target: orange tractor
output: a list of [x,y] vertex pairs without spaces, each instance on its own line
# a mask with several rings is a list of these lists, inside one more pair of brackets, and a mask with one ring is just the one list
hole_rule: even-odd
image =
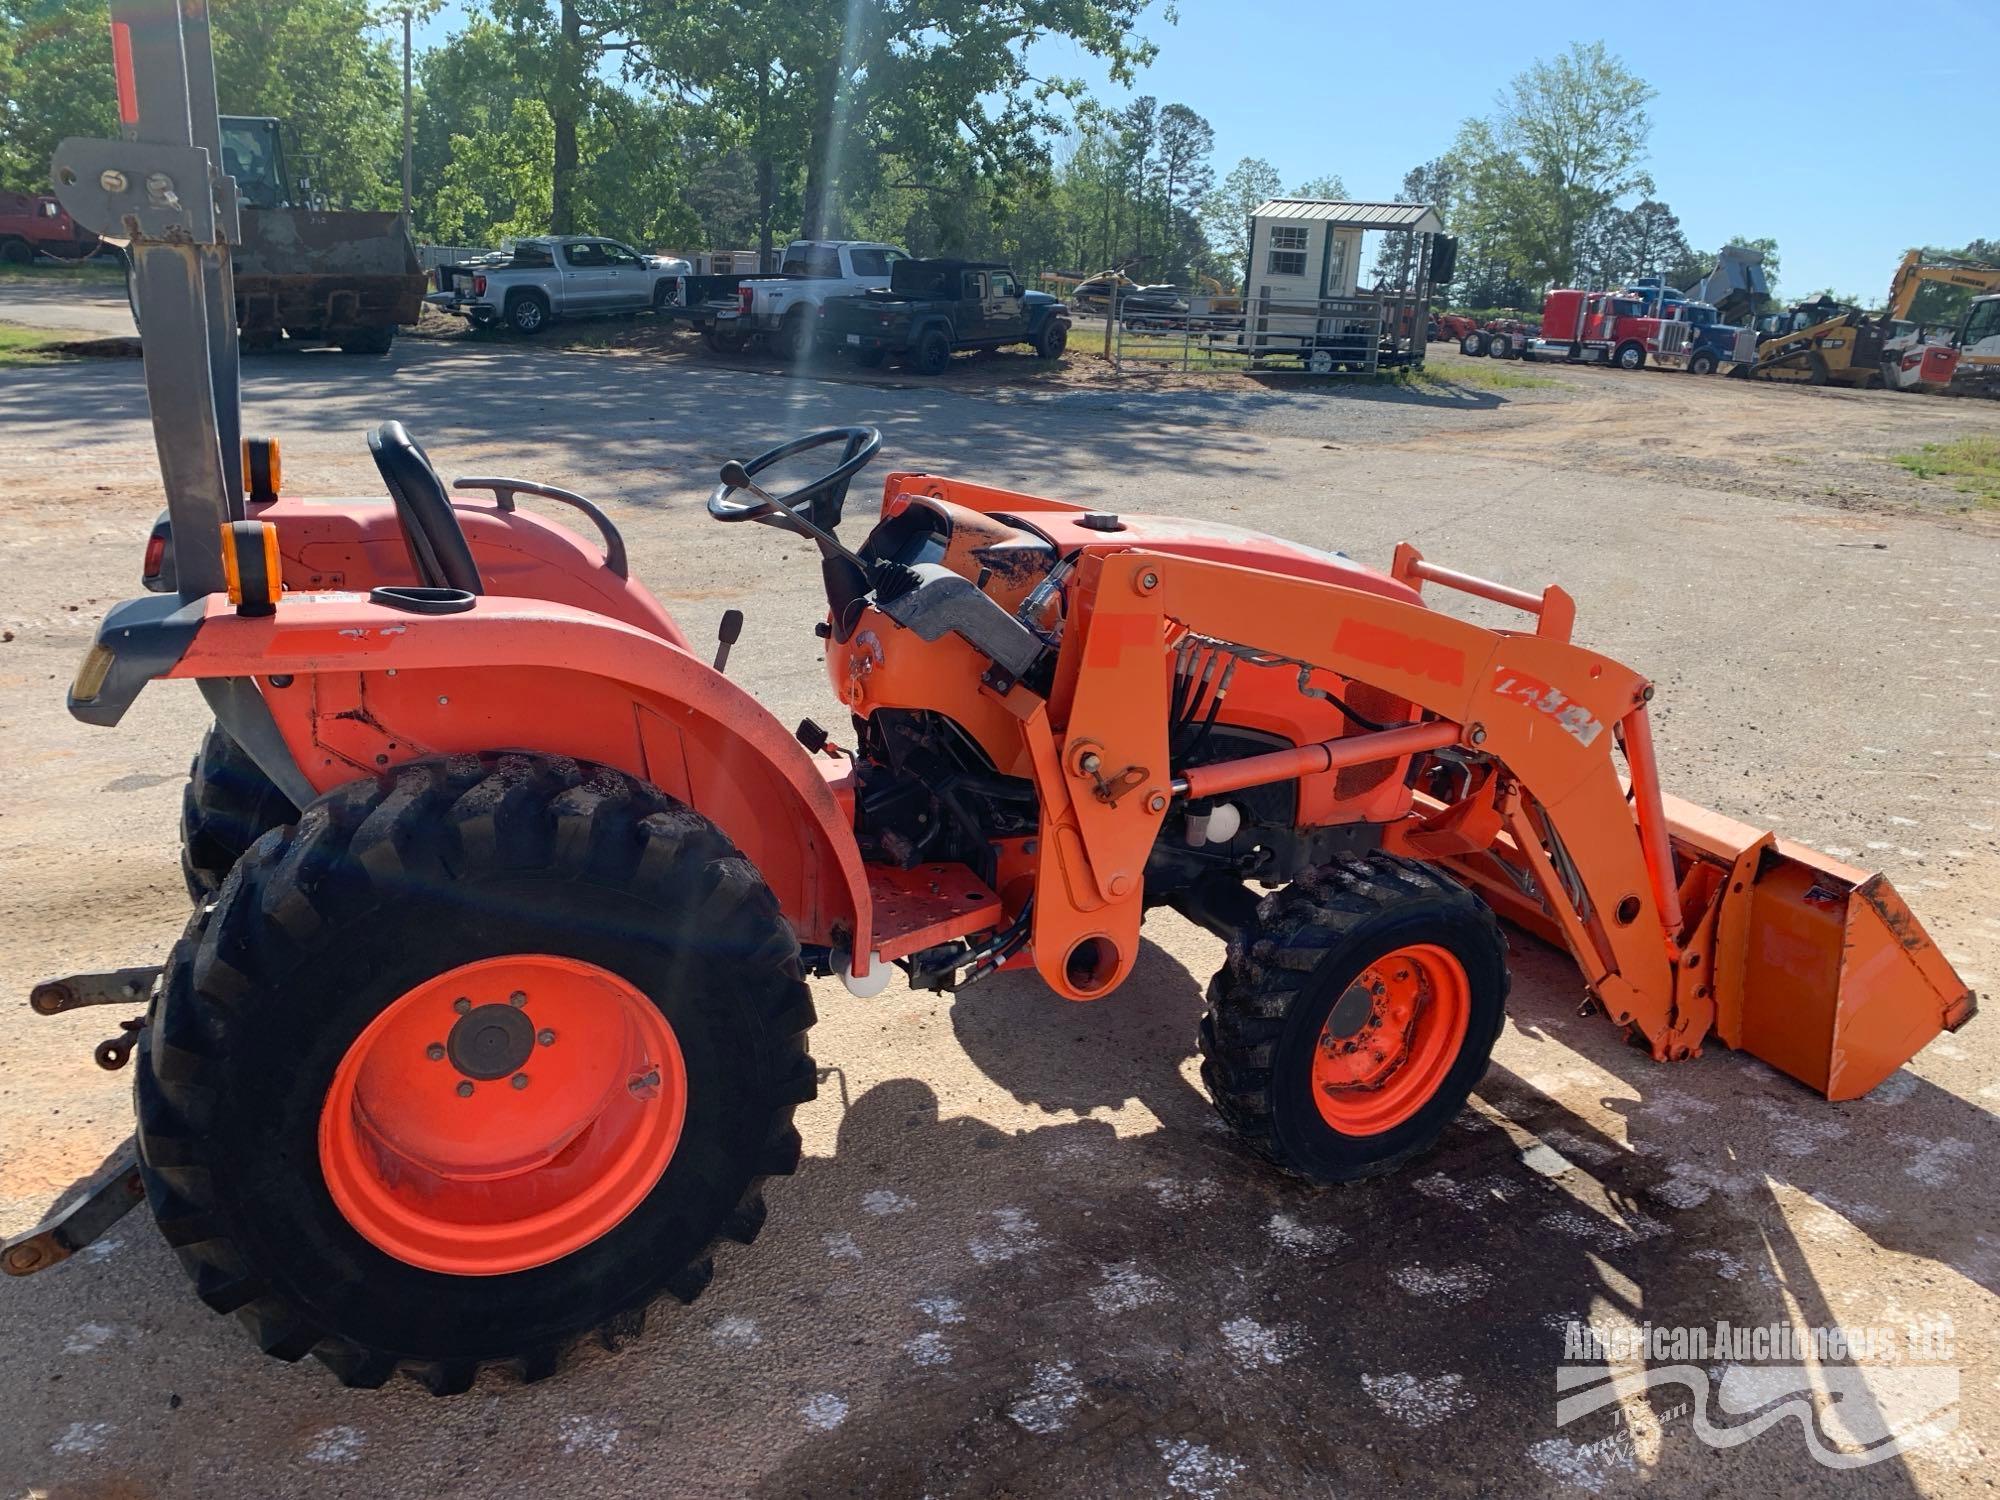
[[[751,1241],[765,1218],[759,1183],[799,1162],[793,1109],[813,1096],[811,973],[871,996],[899,969],[915,988],[961,991],[1000,971],[1032,969],[1058,998],[1100,1002],[1130,974],[1148,909],[1171,906],[1228,940],[1198,1031],[1203,1076],[1227,1124],[1269,1162],[1323,1184],[1389,1171],[1432,1145],[1480,1079],[1501,1026],[1509,976],[1499,915],[1568,948],[1607,1019],[1664,1065],[1719,1043],[1749,1051],[1835,1100],[1859,1096],[1972,1011],[1974,999],[1885,880],[1666,797],[1655,765],[1645,676],[1576,642],[1565,592],[1522,593],[1439,567],[1405,545],[1386,572],[1270,536],[1164,516],[1111,513],[924,473],[887,474],[878,517],[858,548],[838,538],[846,491],[881,443],[868,428],[821,431],[723,471],[709,513],[808,537],[820,554],[826,669],[851,728],[785,727],[696,650],[630,572],[617,530],[582,497],[514,478],[460,479],[453,493],[394,422],[370,437],[386,495],[329,502],[284,494],[274,446],[238,443],[226,180],[216,175],[204,15],[193,0],[130,0],[112,5],[127,140],[63,143],[56,178],[72,214],[130,238],[169,514],[151,570],[174,588],[112,609],[70,690],[77,718],[111,725],[151,680],[195,681],[217,716],[190,798],[189,865],[200,909],[163,966],[47,985],[38,1009],[135,996],[136,1162],[5,1253],[16,1272],[58,1261],[141,1193],[202,1297],[283,1359],[314,1353],[350,1385],[377,1385],[405,1366],[437,1392],[463,1391],[487,1362],[542,1376],[586,1329],[630,1330],[658,1294],[697,1295],[717,1240]],[[1439,589],[1519,608],[1530,628],[1489,630],[1429,607]],[[773,464],[821,451],[829,466],[783,494],[759,485]],[[519,507],[524,495],[574,506],[595,524],[595,542]]]

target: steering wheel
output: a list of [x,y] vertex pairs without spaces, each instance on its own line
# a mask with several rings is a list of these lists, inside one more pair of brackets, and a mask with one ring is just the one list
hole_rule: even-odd
[[[843,427],[820,430],[769,450],[744,465],[729,465],[724,474],[739,479],[750,478],[780,462],[806,452],[841,443],[841,460],[831,469],[774,498],[782,504],[829,530],[839,524],[849,481],[877,455],[883,439],[879,430],[871,427]],[[724,522],[759,521],[791,529],[794,524],[781,507],[768,500],[741,501],[731,498],[742,486],[726,477],[712,492],[706,506],[711,517]]]

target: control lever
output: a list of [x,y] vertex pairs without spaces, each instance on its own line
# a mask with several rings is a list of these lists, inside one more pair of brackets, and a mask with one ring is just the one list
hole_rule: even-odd
[[739,638],[744,621],[742,610],[732,608],[725,611],[719,623],[717,635],[718,645],[713,664],[717,672],[724,672],[731,649]]

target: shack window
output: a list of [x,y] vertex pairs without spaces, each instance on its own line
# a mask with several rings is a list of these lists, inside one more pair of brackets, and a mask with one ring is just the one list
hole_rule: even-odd
[[1308,230],[1303,226],[1273,225],[1270,230],[1269,247],[1267,254],[1267,274],[1292,277],[1306,275]]

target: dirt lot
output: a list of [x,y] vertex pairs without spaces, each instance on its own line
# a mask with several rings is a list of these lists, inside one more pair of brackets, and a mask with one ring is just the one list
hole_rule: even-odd
[[[1256,1167],[1215,1122],[1191,1063],[1194,1020],[1220,945],[1175,918],[1159,917],[1135,977],[1109,1001],[1074,1007],[1012,977],[948,998],[816,988],[821,1097],[801,1113],[808,1154],[756,1246],[723,1256],[714,1286],[619,1352],[585,1348],[556,1379],[527,1389],[491,1376],[464,1398],[344,1391],[317,1367],[274,1364],[198,1303],[142,1215],[67,1267],[1,1288],[0,1359],[13,1378],[0,1441],[0,1493],[232,1495],[656,1491],[677,1495],[1280,1495],[1353,1493],[1971,1493],[1990,1490],[2000,1432],[2000,1190],[1980,1163],[1999,1153],[2000,1050],[1991,1016],[1936,1044],[1868,1099],[1837,1107],[1726,1051],[1674,1068],[1654,1066],[1577,1008],[1577,978],[1559,955],[1515,933],[1512,1015],[1486,1084],[1437,1152],[1390,1182],[1313,1192]],[[708,524],[700,505],[718,463],[810,427],[871,420],[887,432],[884,458],[1119,507],[1221,517],[1385,562],[1394,542],[1525,587],[1560,579],[1579,599],[1579,637],[1656,676],[1662,761],[1672,790],[1889,873],[1975,988],[2000,975],[2000,534],[1964,494],[1889,461],[1919,443],[2000,431],[2000,406],[1593,371],[1532,372],[1552,384],[1496,385],[1491,364],[1406,389],[1114,381],[1084,369],[1060,384],[803,378],[703,358],[409,342],[385,362],[300,353],[247,364],[248,427],[284,435],[288,484],[304,492],[374,493],[362,428],[401,416],[449,472],[522,472],[591,493],[615,514],[639,569],[697,639],[732,605],[750,618],[730,667],[785,719],[827,714],[810,556],[773,532]],[[172,836],[181,775],[204,718],[191,690],[151,689],[116,733],[75,725],[60,693],[105,604],[132,591],[140,540],[160,501],[137,367],[122,361],[0,372],[1,514],[0,995],[66,970],[156,960],[185,917]],[[1683,1387],[1668,1385],[1558,1426],[1562,1325],[1579,1316],[1620,1324],[1951,1325],[1952,1403],[1927,1442],[1859,1468],[1825,1466],[1791,1417],[1732,1447],[1701,1441]],[[127,1132],[126,1081],[89,1064],[116,1011],[37,1021],[17,999],[0,1012],[0,1231],[23,1228]],[[1861,1449],[1913,1401],[1909,1359],[1818,1371],[1819,1440]]]

